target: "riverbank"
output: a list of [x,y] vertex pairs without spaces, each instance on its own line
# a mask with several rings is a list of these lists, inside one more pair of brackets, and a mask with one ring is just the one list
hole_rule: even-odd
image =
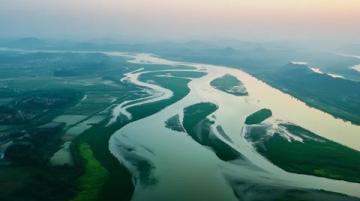
[[[120,161],[126,161],[132,168],[133,175],[137,176],[138,183],[135,188],[134,200],[175,198],[179,194],[177,186],[205,186],[209,189],[216,189],[216,195],[203,193],[200,188],[196,191],[188,190],[186,194],[189,200],[203,196],[210,199],[216,199],[216,196],[231,197],[228,193],[229,186],[223,185],[223,181],[216,176],[219,174],[228,174],[235,180],[263,185],[267,190],[274,189],[273,185],[296,189],[319,189],[346,194],[352,196],[360,196],[355,190],[360,184],[338,181],[305,175],[299,175],[283,171],[258,154],[247,140],[238,135],[242,130],[246,117],[262,108],[271,108],[274,117],[288,121],[302,124],[327,138],[335,138],[343,144],[356,147],[353,140],[360,137],[355,133],[360,129],[356,126],[344,122],[308,106],[300,101],[269,86],[248,74],[239,70],[218,66],[177,62],[173,62],[173,65],[186,65],[205,70],[208,74],[201,78],[192,80],[189,84],[190,93],[179,101],[153,115],[127,125],[115,133],[111,139],[110,148]],[[211,118],[214,122],[214,127],[222,126],[224,132],[231,140],[225,142],[245,156],[246,160],[237,161],[236,165],[224,163],[214,157],[214,153],[199,146],[194,142],[172,130],[165,127],[165,122],[170,118],[179,114],[180,120],[183,116],[182,109],[198,102],[207,102],[214,103],[220,107]],[[238,97],[215,89],[210,85],[211,81],[226,74],[230,74],[237,77],[242,82],[249,93],[249,97]],[[310,119],[321,116],[320,120],[332,122],[332,126],[349,131],[346,139],[329,128],[327,124],[315,123]],[[139,160],[149,165],[145,175],[140,174],[135,170],[139,168],[135,163]],[[149,62],[153,61],[157,64],[162,63],[161,59],[153,58],[150,54],[148,61],[145,55],[141,55],[141,61]],[[147,183],[140,183],[144,177],[156,182],[151,184],[151,188],[147,188]],[[133,153],[117,148],[125,145],[131,149]],[[213,176],[201,181],[204,174]],[[186,172],[190,163],[192,175]],[[167,173],[170,168],[176,175]],[[220,165],[224,168],[213,170]],[[180,150],[175,147],[188,147]],[[216,134],[218,138],[224,140],[220,135]],[[164,63],[172,63],[168,59]],[[339,184],[343,188],[338,188]],[[171,165],[173,162],[176,166]]]

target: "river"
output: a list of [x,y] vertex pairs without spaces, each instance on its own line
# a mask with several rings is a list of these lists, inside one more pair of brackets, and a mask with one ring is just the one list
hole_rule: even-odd
[[[261,108],[270,108],[273,112],[273,118],[291,122],[303,127],[326,138],[360,151],[360,127],[336,118],[328,114],[311,107],[291,96],[271,87],[265,83],[246,73],[237,69],[221,66],[172,61],[163,59],[149,54],[132,54],[127,56],[131,58],[130,62],[142,64],[163,64],[177,66],[181,65],[194,67],[198,70],[202,70],[207,72],[206,76],[194,79],[189,83],[190,93],[183,99],[153,115],[131,123],[122,128],[114,134],[110,141],[110,151],[122,161],[130,167],[129,158],[124,160],[124,155],[130,155],[120,148],[124,143],[131,146],[140,148],[132,150],[132,154],[150,161],[153,166],[152,174],[156,181],[153,185],[149,186],[137,182],[133,200],[236,200],[225,176],[276,186],[284,186],[298,188],[320,189],[360,197],[360,184],[317,177],[290,173],[284,171],[271,163],[256,152],[252,146],[244,137],[243,130],[245,117]],[[199,102],[212,102],[218,105],[219,109],[214,113],[216,125],[221,125],[226,133],[234,143],[231,146],[236,148],[239,152],[247,158],[246,163],[237,164],[224,162],[218,159],[212,151],[199,145],[190,136],[165,128],[164,123],[168,118],[177,114],[182,115],[183,108]],[[209,85],[212,80],[226,74],[231,74],[241,80],[249,93],[249,96],[243,97],[234,96],[215,89]],[[163,98],[169,98],[169,92],[162,88],[152,86],[147,83],[141,83],[140,85],[149,87],[163,94]],[[135,176],[139,174],[135,167],[131,167]],[[139,84],[140,80],[135,80],[134,84]],[[138,77],[139,73],[133,75],[132,78]],[[160,100],[158,95],[155,100]]]
[[[360,127],[332,116],[326,113],[311,107],[291,96],[272,87],[241,70],[222,66],[173,61],[160,58],[150,54],[130,54],[121,52],[73,51],[82,53],[97,52],[113,56],[129,57],[131,63],[146,64],[161,64],[177,66],[189,66],[199,70],[207,72],[206,76],[193,79],[189,84],[190,92],[186,97],[155,114],[131,123],[117,131],[110,140],[109,149],[123,164],[127,166],[134,176],[135,190],[133,200],[228,200],[237,200],[229,183],[229,178],[275,186],[283,186],[293,188],[317,189],[341,193],[360,198],[360,184],[286,172],[271,163],[255,151],[251,144],[244,137],[244,121],[247,116],[261,108],[270,108],[273,113],[273,119],[278,119],[296,124],[309,130],[323,137],[354,149],[360,151]],[[199,102],[211,102],[220,106],[214,114],[215,125],[221,125],[225,132],[231,139],[233,147],[246,157],[246,160],[235,163],[230,163],[219,160],[211,150],[200,145],[184,133],[180,133],[166,128],[164,122],[169,118],[177,114],[183,116],[182,111],[186,107]],[[126,109],[133,106],[166,99],[172,96],[172,92],[157,85],[142,82],[137,78],[144,72],[140,71],[127,73],[126,78],[136,85],[150,89],[153,94],[141,100],[134,100],[118,105],[113,111],[113,119],[108,123],[111,124],[121,112],[130,119],[131,115]],[[215,89],[208,84],[213,80],[226,74],[230,74],[237,77],[244,85],[249,93],[247,97],[237,97]],[[148,183],[140,181],[141,176],[134,161],[148,161],[151,177],[145,179]],[[27,52],[39,52],[34,50],[16,50]],[[45,51],[40,52],[67,52],[69,51]],[[221,139],[221,135],[216,135]]]

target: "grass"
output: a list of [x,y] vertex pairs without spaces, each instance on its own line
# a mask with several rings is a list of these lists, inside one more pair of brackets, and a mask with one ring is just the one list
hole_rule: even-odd
[[218,107],[214,103],[203,102],[205,103],[200,103],[192,105],[184,109],[184,116],[183,125],[188,134],[197,142],[202,145],[207,146],[213,149],[216,155],[222,160],[227,161],[236,159],[241,156],[238,152],[221,140],[212,134],[210,130],[210,127],[213,123],[206,117],[216,111]]
[[190,79],[174,77],[169,78],[165,77],[156,77],[159,75],[165,75],[167,72],[154,72],[152,73],[143,74],[139,77],[141,81],[147,81],[152,80],[158,85],[165,88],[170,90],[173,92],[173,96],[168,99],[159,101],[138,106],[129,108],[129,112],[132,113],[133,117],[136,119],[142,118],[158,112],[165,107],[174,103],[186,96],[190,91],[188,84],[190,81]]
[[[76,164],[75,167],[23,167],[19,168],[11,167],[11,178],[17,178],[21,170],[30,174],[8,183],[1,181],[2,176],[0,174],[0,185],[5,185],[4,189],[16,186],[15,190],[7,194],[0,194],[0,200],[25,200],[29,201],[36,200],[52,200],[56,201],[65,200],[77,200],[119,201],[131,199],[134,189],[130,172],[109,152],[108,142],[111,135],[130,121],[119,121],[106,128],[108,119],[96,124],[75,139],[72,144],[72,150]],[[14,93],[10,91],[2,94],[6,98],[17,96],[29,90],[50,90],[60,88],[69,88],[78,90],[87,95],[87,99],[59,113],[66,114],[93,115],[114,103],[109,102],[115,98],[120,102],[129,99],[135,99],[142,95],[138,87],[131,84],[115,82],[116,86],[104,84],[96,78],[108,76],[119,75],[119,77],[108,77],[117,81],[125,71],[132,71],[128,67],[139,67],[121,61],[121,65],[127,66],[118,71],[120,65],[111,63],[110,67],[92,74],[82,76],[54,78],[52,74],[52,69],[44,68],[44,72],[34,77],[30,76],[22,79],[18,79],[2,82],[9,88],[14,88]],[[155,113],[186,96],[189,92],[187,85],[191,80],[187,77],[201,77],[203,73],[186,72],[182,73],[170,72],[174,76],[181,76],[181,78],[172,78],[156,77],[156,75],[167,74],[165,73],[144,74],[140,79],[145,80],[155,80],[159,85],[174,91],[174,96],[170,99],[140,106],[133,109],[134,115],[133,121]],[[168,66],[144,65],[145,69],[154,70],[174,69]],[[184,67],[176,67],[176,69],[191,69]],[[8,169],[3,173],[10,173]]]
[[183,123],[184,127],[188,133],[192,133],[195,128],[195,126],[203,120],[207,118],[207,116],[211,114],[217,110],[218,108],[215,104],[209,103],[199,103],[190,106],[184,109],[184,118]]
[[79,136],[74,142],[79,145],[83,143],[88,144],[91,148],[94,157],[107,171],[109,175],[108,179],[104,182],[103,186],[98,190],[100,191],[98,195],[92,195],[97,197],[97,201],[125,201],[130,200],[133,192],[134,188],[132,181],[132,177],[129,171],[123,166],[120,163],[110,152],[108,147],[108,143],[110,138],[113,133],[129,122],[118,122],[108,127],[106,125],[108,120],[104,120],[104,121],[98,124],[94,125],[89,129]]
[[[358,92],[360,90],[360,86],[359,82],[346,79],[336,79],[324,74],[313,73],[310,69],[288,65],[283,67],[281,71],[262,76],[269,84],[295,97],[304,102],[311,107],[314,107],[332,115],[335,117],[350,121],[354,124],[360,125],[360,96]],[[297,79],[293,79],[296,75]]]
[[[108,146],[109,140],[113,133],[130,122],[129,120],[119,121],[107,127],[108,118],[93,126],[78,137],[74,142],[79,145],[86,142],[91,148],[94,158],[108,171],[109,175],[108,179],[105,182],[98,195],[93,194],[93,196],[97,196],[97,201],[126,201],[131,199],[134,190],[134,186],[132,182],[132,174],[123,166],[120,163],[110,152]],[[156,80],[157,84],[174,91],[174,96],[170,99],[147,104],[131,108],[130,111],[133,115],[133,119],[130,121],[135,121],[139,119],[153,114],[184,97],[188,92],[187,83],[191,80],[182,78],[160,78],[155,76],[164,73],[150,73],[150,75],[145,74],[139,79],[146,80]],[[123,95],[121,101],[124,101],[129,98],[136,98],[135,95],[128,97],[130,96]]]
[[[95,125],[72,143],[71,150],[73,152],[76,165],[72,167],[65,166],[55,167],[45,163],[40,166],[18,166],[0,167],[0,200],[12,201],[17,200],[37,201],[42,200],[52,201],[77,200],[94,200],[113,201],[130,200],[133,190],[133,186],[130,173],[112,156],[108,149],[108,140],[113,133],[127,122],[105,129],[105,121]],[[111,101],[115,98],[119,101],[125,100],[125,97],[131,99],[137,97],[136,91],[140,91],[138,87],[131,84],[117,82],[113,85],[104,84],[101,78],[107,75],[122,77],[125,72],[132,71],[131,67],[138,67],[122,60],[114,62],[115,57],[105,62],[106,66],[100,68],[90,73],[89,66],[97,67],[87,62],[92,61],[96,64],[99,60],[94,54],[82,59],[81,54],[72,54],[71,59],[67,55],[53,54],[48,56],[61,57],[61,61],[55,60],[45,60],[43,56],[39,55],[38,62],[29,64],[19,58],[8,64],[10,70],[14,71],[13,79],[1,80],[1,85],[6,87],[0,93],[1,98],[13,99],[20,98],[25,94],[35,90],[42,91],[54,91],[54,89],[68,89],[82,92],[89,97],[84,101],[78,102],[82,97],[72,96],[77,99],[77,104],[70,104],[65,108],[56,107],[41,118],[41,122],[47,123],[57,116],[65,114],[71,115],[75,114],[92,116],[113,104]],[[41,146],[41,155],[46,155],[46,160],[54,153],[62,143],[55,144],[55,140],[61,137],[61,134],[51,135],[50,139],[46,139]],[[83,69],[84,75],[71,77],[53,77],[53,71],[64,66],[70,66]],[[99,167],[99,163],[113,179],[108,179],[104,182],[96,183],[95,180],[102,181],[101,177],[90,172],[91,167]],[[102,187],[98,188],[98,194],[90,189],[90,182],[92,186],[104,183]],[[90,168],[86,169],[85,160],[79,150],[82,150],[89,161]],[[84,149],[83,143],[90,145],[90,150]],[[3,68],[1,69],[3,74],[10,78],[12,74],[6,74]],[[18,66],[26,66],[26,73]],[[23,129],[17,125],[12,130]],[[27,55],[32,62],[32,53]],[[73,65],[79,61],[80,65]],[[88,151],[92,151],[92,160],[91,155]],[[93,162],[98,160],[98,164]]]
[[177,77],[188,78],[199,78],[207,74],[205,72],[193,71],[168,71],[170,72],[166,72],[173,76]]
[[35,201],[45,200],[52,201],[61,201],[68,200],[76,194],[76,186],[75,181],[79,174],[76,168],[64,166],[65,167],[42,167],[20,166],[10,166],[8,167],[0,167],[0,200],[9,201],[20,201],[18,200]]
[[272,113],[270,109],[262,109],[248,116],[245,121],[245,124],[250,125],[254,124],[258,124],[262,122],[268,118],[272,116]]
[[165,127],[175,131],[182,132],[184,132],[184,129],[181,123],[181,121],[178,114],[176,115],[175,115],[169,118],[165,123]]
[[90,146],[84,142],[79,145],[79,154],[81,155],[84,165],[84,174],[78,179],[80,191],[72,201],[87,201],[96,200],[101,190],[105,183],[108,179],[109,174],[107,170],[102,166],[100,162],[96,160],[94,156]]
[[245,88],[242,82],[235,77],[231,75],[228,74],[221,77],[215,79],[210,82],[210,85],[217,89],[236,96],[244,96],[248,95],[248,93]]
[[[294,125],[285,124],[286,129],[294,135],[298,136],[304,139],[304,143],[296,141],[289,142],[278,134],[262,141],[259,137],[260,133],[258,129],[255,138],[254,140],[262,143],[256,143],[256,147],[258,151],[272,162],[281,168],[287,171],[302,174],[306,174],[340,180],[343,180],[360,183],[360,152],[354,150],[334,142],[321,137],[313,133],[298,126]],[[263,130],[262,136],[266,136],[266,130]]]

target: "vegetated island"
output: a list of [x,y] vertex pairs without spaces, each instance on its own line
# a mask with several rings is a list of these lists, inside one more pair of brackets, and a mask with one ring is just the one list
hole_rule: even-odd
[[177,114],[171,117],[167,120],[166,119],[165,126],[165,127],[175,131],[181,132],[185,132],[185,131],[180,120],[180,118],[179,114]]
[[241,81],[236,78],[236,77],[229,74],[227,74],[223,76],[215,79],[210,82],[210,85],[217,89],[236,96],[244,96],[248,95],[248,93],[245,87]]
[[268,118],[272,116],[272,111],[269,109],[264,108],[248,116],[245,121],[245,124],[250,125],[254,124],[258,124],[262,122]]
[[321,137],[299,126],[287,123],[285,124],[280,124],[281,129],[272,135],[267,134],[267,126],[256,126],[251,128],[247,134],[247,138],[254,142],[254,145],[258,152],[268,159],[274,164],[287,171],[302,174],[312,175],[334,179],[355,182],[360,182],[360,152]]
[[203,103],[198,103],[185,108],[184,111],[184,116],[183,125],[186,131],[194,140],[200,144],[211,148],[220,159],[226,161],[234,160],[242,156],[241,154],[235,150],[230,146],[215,136],[211,128],[211,124],[215,123],[206,117],[211,114],[217,110],[218,106],[212,103],[206,102],[201,102]]

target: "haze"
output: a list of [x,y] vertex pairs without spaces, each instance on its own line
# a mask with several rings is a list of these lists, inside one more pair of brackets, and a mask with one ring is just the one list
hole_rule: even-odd
[[239,0],[180,0],[176,1],[164,0],[71,0],[54,1],[44,0],[2,0],[0,8],[0,37],[18,37],[33,36],[47,38],[62,38],[81,39],[108,38],[126,40],[179,40],[225,38],[248,40],[316,40],[316,39],[337,41],[358,42],[360,33],[360,0],[304,0],[300,1],[290,0],[253,0],[249,1]]

